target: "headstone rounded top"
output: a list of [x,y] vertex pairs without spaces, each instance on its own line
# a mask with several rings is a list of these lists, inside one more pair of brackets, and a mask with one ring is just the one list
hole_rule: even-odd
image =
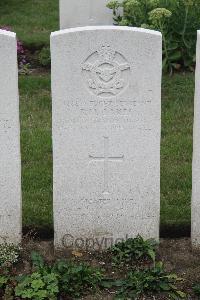
[[16,37],[16,33],[1,29],[0,30],[0,34],[3,35],[9,36],[15,38]]
[[51,33],[51,36],[57,36],[65,34],[78,32],[89,31],[107,30],[120,31],[129,31],[143,33],[160,36],[162,36],[163,35],[159,32],[158,31],[141,28],[136,27],[120,26],[108,25],[110,26],[92,26],[78,27],[66,29],[61,30],[57,31]]

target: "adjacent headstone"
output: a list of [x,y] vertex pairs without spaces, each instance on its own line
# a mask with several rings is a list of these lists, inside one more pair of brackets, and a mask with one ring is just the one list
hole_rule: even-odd
[[159,239],[160,194],[160,142],[161,120],[161,90],[162,38],[160,33],[148,30],[124,27],[106,26],[102,27],[89,27],[65,30],[53,33],[51,37],[52,65],[53,126],[54,195],[54,213],[55,247],[71,246],[90,247],[104,248],[120,240],[141,235],[145,238]]
[[6,31],[0,30],[0,243],[5,242],[17,244],[21,239],[21,182],[20,175],[21,177],[20,144],[19,115],[18,81],[17,58],[17,51],[16,34]]
[[63,29],[82,26],[107,25],[113,25],[113,19],[112,10],[108,9],[106,6],[109,1],[110,0],[60,0],[60,28]]
[[196,63],[196,79],[195,96],[194,119],[194,123],[193,144],[193,177],[192,200],[192,242],[194,247],[200,247],[200,31],[198,31],[197,36],[197,40]]

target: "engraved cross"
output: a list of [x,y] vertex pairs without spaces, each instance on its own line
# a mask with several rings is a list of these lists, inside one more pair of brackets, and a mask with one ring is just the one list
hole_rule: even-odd
[[89,158],[91,162],[103,162],[104,164],[104,189],[103,194],[109,194],[109,162],[122,162],[124,159],[124,155],[117,157],[118,156],[111,157],[113,156],[109,156],[109,137],[104,137],[104,156],[95,156],[89,155]]

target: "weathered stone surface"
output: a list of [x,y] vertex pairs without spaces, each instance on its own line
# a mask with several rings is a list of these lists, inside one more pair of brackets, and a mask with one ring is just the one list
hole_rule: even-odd
[[192,242],[195,248],[196,247],[200,247],[200,31],[198,31],[197,36],[198,36],[197,40],[196,63],[196,73],[195,96],[194,119],[194,123],[193,144],[193,178],[192,201]]
[[18,84],[17,57],[17,53],[16,34],[9,32],[0,30],[0,192],[0,242],[18,243],[21,239],[21,172],[20,149],[19,111]]
[[124,27],[105,26],[103,27],[89,27],[65,30],[53,33],[51,37],[52,65],[53,126],[54,184],[54,209],[55,243],[56,247],[94,244],[99,249],[98,243],[105,247],[119,239],[123,239],[141,234],[145,238],[159,238],[160,194],[160,155],[161,103],[161,77],[162,47],[161,34],[157,32],[148,30]]
[[112,11],[106,7],[106,6],[109,1],[110,0],[60,0],[60,28],[63,29],[82,26],[107,25],[113,25],[113,18]]

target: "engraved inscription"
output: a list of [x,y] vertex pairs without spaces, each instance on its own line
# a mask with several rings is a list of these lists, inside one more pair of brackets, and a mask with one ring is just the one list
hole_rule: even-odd
[[104,187],[103,194],[105,195],[110,193],[109,190],[109,162],[122,162],[124,159],[124,155],[117,157],[115,157],[109,156],[109,137],[104,137],[104,156],[95,156],[89,155],[89,158],[91,162],[103,162],[104,164]]
[[1,117],[1,114],[0,117],[0,131],[6,132],[12,127],[12,123],[11,120],[7,119]]
[[123,56],[123,55],[116,51],[111,48],[110,45],[103,45],[100,49],[89,56],[82,65],[82,69],[83,75],[90,92],[98,96],[105,97],[111,97],[117,95],[127,87],[129,83],[129,78],[130,66],[127,61]]

